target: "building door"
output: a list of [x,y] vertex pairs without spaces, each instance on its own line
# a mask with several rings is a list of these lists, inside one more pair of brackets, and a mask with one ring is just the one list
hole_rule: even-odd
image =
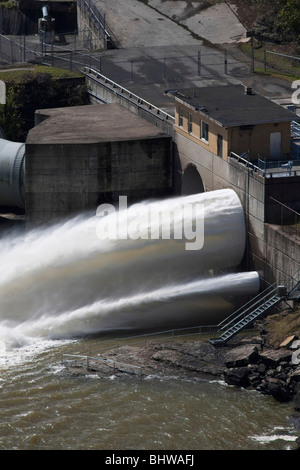
[[271,159],[280,160],[281,156],[281,132],[273,132],[275,133],[270,133],[270,155]]
[[218,134],[217,139],[217,155],[222,158],[223,156],[223,139],[222,135]]

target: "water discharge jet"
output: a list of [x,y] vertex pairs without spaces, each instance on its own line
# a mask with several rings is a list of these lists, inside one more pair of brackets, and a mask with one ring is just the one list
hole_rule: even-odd
[[[127,209],[118,211],[119,226],[109,225],[118,229],[103,240],[99,238],[99,224],[107,224],[112,214],[102,217],[80,216],[54,226],[32,231],[16,237],[3,239],[0,260],[4,268],[0,274],[0,326],[12,336],[28,338],[40,337],[45,338],[71,337],[100,332],[110,329],[129,329],[154,328],[216,323],[234,308],[236,301],[242,297],[256,294],[259,289],[259,278],[257,273],[238,273],[217,277],[212,275],[212,270],[238,267],[244,255],[246,234],[243,208],[235,192],[228,189],[183,197],[177,197],[161,201],[147,201],[140,204],[138,213]],[[185,204],[203,204],[204,224],[204,246],[198,250],[186,250],[186,239],[126,238],[122,232],[124,218],[139,227],[139,233],[146,233],[149,228],[149,219],[140,215],[150,210],[163,217],[172,210],[176,216],[170,234],[182,220],[180,211]]]

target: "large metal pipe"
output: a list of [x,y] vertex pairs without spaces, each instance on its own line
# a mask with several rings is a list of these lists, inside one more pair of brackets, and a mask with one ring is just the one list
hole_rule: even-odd
[[6,206],[24,208],[25,206],[25,143],[12,142],[4,139],[0,139],[0,206]]

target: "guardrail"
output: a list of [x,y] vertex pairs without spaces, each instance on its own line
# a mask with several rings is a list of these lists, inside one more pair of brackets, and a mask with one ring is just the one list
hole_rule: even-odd
[[273,296],[276,291],[276,287],[279,285],[276,281],[275,283],[268,287],[262,292],[261,292],[247,303],[234,312],[228,317],[218,324],[219,331],[222,331],[226,329],[231,325],[235,323],[242,318],[244,318],[254,307],[258,307],[264,303],[270,296]]
[[84,355],[70,354],[62,354],[62,364],[70,364],[75,367],[80,364],[82,365],[86,365],[87,369],[91,371],[93,364],[100,363],[105,364],[108,368],[112,368],[115,372],[117,370],[128,373],[131,369],[135,375],[142,376],[142,369],[140,366],[136,366],[131,364],[127,364],[122,362],[110,360],[105,358]]
[[267,178],[273,178],[287,176],[300,176],[300,160],[271,161],[259,159],[257,160],[258,164],[257,165],[250,161],[245,158],[246,153],[241,155],[232,152],[229,154],[229,158],[235,159],[238,163],[242,163],[245,167],[250,169],[254,173]]
[[92,354],[80,354],[76,352],[72,353],[72,352],[62,354],[62,364],[68,365],[68,364],[74,367],[84,366],[89,370],[93,370],[93,365],[100,364],[116,371],[116,370],[137,375],[140,377],[144,376],[142,367],[136,365],[108,359],[107,359],[100,355],[109,349],[118,347],[121,344],[127,343],[140,344],[141,340],[148,341],[166,341],[173,342],[177,339],[186,338],[190,336],[207,335],[211,338],[218,327],[217,325],[204,325],[200,326],[190,327],[141,334],[127,337],[120,337],[101,341],[101,346],[99,349],[99,342]]
[[161,120],[165,120],[170,122],[173,124],[175,120],[174,116],[171,115],[142,98],[105,76],[101,74],[98,70],[87,66],[83,68],[83,72],[86,76],[92,80],[94,80],[102,86],[107,87],[115,94],[128,101],[140,108],[153,115],[157,118]]

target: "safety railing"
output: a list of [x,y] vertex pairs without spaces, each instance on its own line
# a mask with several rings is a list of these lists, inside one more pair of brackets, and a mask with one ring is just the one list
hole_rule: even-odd
[[258,159],[256,164],[244,157],[248,154],[246,153],[241,155],[231,152],[229,155],[229,159],[235,160],[239,163],[243,163],[244,167],[249,169],[254,173],[260,176],[268,178],[284,177],[289,176],[300,176],[300,160],[295,160],[273,161]]
[[84,67],[83,72],[86,76],[93,80],[95,80],[103,86],[109,87],[114,93],[127,100],[133,103],[137,106],[144,109],[148,112],[152,114],[161,119],[167,120],[174,124],[175,118],[171,115],[142,98],[105,76],[100,73],[97,69],[90,67]]
[[152,332],[124,337],[120,336],[112,339],[102,339],[100,348],[98,341],[95,347],[89,344],[89,354],[79,353],[76,351],[62,354],[62,364],[74,367],[85,367],[89,370],[92,370],[94,366],[98,364],[111,369],[136,374],[134,375],[143,376],[143,371],[142,367],[133,364],[107,359],[103,355],[108,350],[116,348],[125,343],[131,345],[140,345],[149,342],[174,342],[183,338],[203,336],[210,338],[215,334],[217,325],[204,325],[198,326]]
[[99,357],[85,355],[73,354],[62,354],[62,364],[67,365],[71,365],[75,367],[79,365],[83,365],[86,366],[87,370],[92,370],[97,364],[101,364],[115,371],[117,370],[122,372],[131,373],[137,375],[142,376],[142,367],[134,365],[121,362]]
[[259,293],[258,295],[242,306],[228,317],[218,324],[218,331],[222,331],[226,329],[230,326],[246,316],[248,312],[261,305],[268,299],[275,294],[278,283],[277,282],[266,288],[263,292]]

